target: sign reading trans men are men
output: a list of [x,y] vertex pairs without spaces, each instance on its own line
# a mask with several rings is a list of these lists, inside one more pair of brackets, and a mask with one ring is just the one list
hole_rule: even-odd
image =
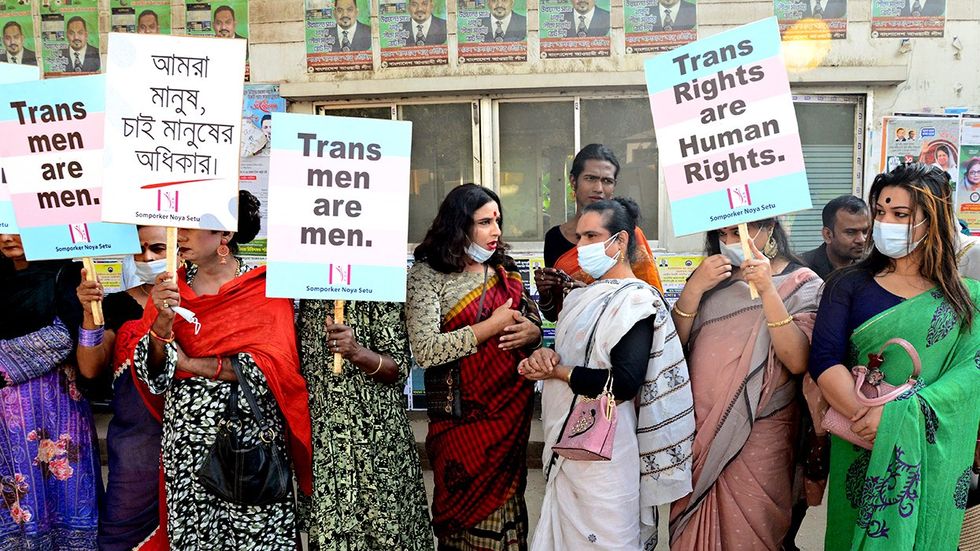
[[412,128],[411,122],[282,113],[274,113],[269,192],[269,215],[267,273],[267,295],[271,297],[312,298],[333,300],[404,301],[406,280],[405,254],[408,238],[409,177]]
[[684,235],[767,218],[790,212],[812,208],[796,117],[781,51],[777,19],[769,18],[703,39],[647,60],[645,66],[650,101],[675,233]]

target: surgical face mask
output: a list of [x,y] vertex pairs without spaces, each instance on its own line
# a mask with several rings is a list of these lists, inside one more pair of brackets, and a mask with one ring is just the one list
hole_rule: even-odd
[[602,243],[595,243],[588,245],[578,247],[577,251],[579,264],[582,269],[594,279],[599,279],[609,271],[616,263],[620,253],[613,257],[609,257],[605,252],[611,242],[615,239],[615,235]]
[[[721,254],[729,259],[733,266],[738,267],[745,261],[745,257],[743,251],[740,240],[730,245],[723,242],[719,235],[719,246]],[[753,241],[754,241],[763,228],[760,227],[755,236],[748,238]]]
[[485,262],[493,255],[495,251],[486,249],[472,242],[467,246],[466,252],[470,257],[471,259],[480,264]]
[[154,284],[156,276],[166,270],[166,259],[159,259],[148,262],[142,262],[138,261],[134,262],[135,266],[135,275],[139,282],[145,284]]
[[910,228],[908,224],[898,223],[888,223],[875,220],[873,228],[873,239],[875,248],[883,254],[894,259],[902,258],[909,254],[921,243],[922,239],[909,245],[909,235],[911,230],[927,222],[924,220]]

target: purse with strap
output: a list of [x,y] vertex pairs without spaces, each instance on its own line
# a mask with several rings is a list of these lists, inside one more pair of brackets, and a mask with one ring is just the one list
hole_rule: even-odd
[[[868,366],[857,365],[851,369],[855,382],[854,388],[856,401],[861,405],[869,407],[880,406],[896,399],[904,393],[912,389],[921,371],[921,364],[919,356],[913,345],[901,338],[893,338],[884,343],[877,354],[869,354]],[[881,368],[884,362],[883,353],[891,345],[899,345],[910,357],[913,364],[913,373],[905,383],[895,386],[885,382]],[[832,408],[828,408],[823,418],[822,427],[833,434],[865,449],[872,449],[872,444],[851,430],[852,422],[848,417]]]
[[[278,434],[271,420],[264,416],[247,382],[240,373],[238,357],[228,358],[239,382],[233,383],[225,416],[221,419],[216,437],[207,457],[197,473],[197,477],[202,486],[218,498],[237,504],[259,506],[281,501],[287,496],[292,485],[290,463],[283,446],[277,445]],[[239,388],[246,399],[255,422],[250,422],[238,408]]]

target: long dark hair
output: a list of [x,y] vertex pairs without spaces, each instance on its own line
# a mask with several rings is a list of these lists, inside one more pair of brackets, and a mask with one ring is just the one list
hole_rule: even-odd
[[[749,223],[758,225],[763,231],[771,227],[772,233],[772,237],[776,243],[777,251],[777,257],[781,257],[793,263],[804,264],[792,251],[790,247],[788,237],[778,218],[769,218]],[[704,248],[705,247],[706,256],[710,256],[721,252],[719,241],[719,230],[711,230],[706,233]]]
[[636,261],[636,235],[635,230],[640,214],[640,209],[636,202],[628,197],[615,197],[608,200],[604,200],[589,204],[583,209],[582,213],[595,212],[600,213],[603,219],[603,226],[612,236],[624,231],[628,232],[629,240],[627,250],[627,257],[630,262]]
[[[957,266],[956,234],[959,226],[954,214],[949,175],[943,169],[921,163],[906,163],[898,166],[890,172],[878,174],[875,179],[870,190],[868,203],[873,211],[884,188],[894,186],[906,190],[910,195],[913,208],[922,212],[927,223],[927,231],[922,241],[912,253],[920,255],[920,275],[936,284],[952,307],[964,328],[970,329],[976,308],[960,278]],[[848,273],[858,271],[866,273],[873,277],[879,273],[895,271],[895,261],[874,248],[872,236],[870,255],[856,264],[838,271],[828,281],[828,289]],[[914,230],[913,224],[918,223],[913,220],[909,225],[909,241]]]
[[[450,191],[444,199],[423,240],[414,250],[415,262],[426,262],[434,269],[443,273],[455,273],[463,271],[466,265],[467,254],[466,249],[469,244],[469,237],[474,223],[473,218],[475,212],[491,201],[495,202],[500,209],[500,225],[503,226],[503,209],[498,195],[491,190],[471,183],[467,183],[456,187]],[[513,270],[514,262],[505,252],[510,248],[500,237],[497,242],[497,248],[486,264],[493,266],[504,266]]]
[[257,235],[260,229],[261,223],[260,202],[253,194],[246,190],[240,190],[238,210],[239,214],[238,221],[238,229],[229,241],[227,245],[233,254],[238,254],[239,250],[239,245],[251,242]]

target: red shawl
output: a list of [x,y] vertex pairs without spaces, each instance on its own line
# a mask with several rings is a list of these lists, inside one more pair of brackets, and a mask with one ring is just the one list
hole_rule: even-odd
[[[292,300],[265,298],[266,268],[262,267],[250,271],[222,285],[217,294],[198,296],[186,283],[185,267],[178,270],[177,277],[182,306],[194,312],[201,325],[200,334],[194,335],[194,326],[178,316],[173,325],[177,343],[188,356],[194,358],[219,356],[226,357],[241,353],[248,353],[260,368],[284,416],[288,429],[291,454],[300,490],[308,496],[312,491],[312,450],[310,417],[306,383],[300,372],[294,324]],[[144,312],[143,322],[148,329],[157,315],[156,307],[149,301]],[[187,378],[188,374],[178,372],[178,377]]]
[[[518,374],[517,363],[527,355],[521,350],[501,350],[496,335],[480,345],[476,353],[461,359],[460,370],[464,420],[430,421],[426,445],[436,481],[432,509],[432,523],[436,535],[442,537],[474,526],[487,517],[523,488],[526,481],[526,452],[530,427],[533,384]],[[523,286],[520,275],[498,268],[488,281],[482,319],[510,298],[515,306],[521,304]],[[443,317],[442,332],[449,332],[476,322],[481,287],[476,287]]]

